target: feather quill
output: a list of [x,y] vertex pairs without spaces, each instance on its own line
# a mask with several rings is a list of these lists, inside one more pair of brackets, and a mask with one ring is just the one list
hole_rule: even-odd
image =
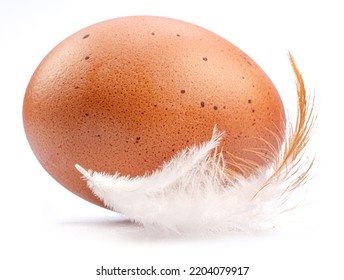
[[[142,224],[148,229],[182,234],[195,233],[222,233],[235,230],[243,231],[254,230],[271,223],[276,215],[288,209],[285,205],[292,193],[307,181],[314,161],[304,156],[315,122],[313,109],[314,99],[310,101],[305,89],[303,79],[290,52],[289,57],[296,79],[296,83],[298,99],[298,110],[296,124],[288,127],[285,140],[280,151],[278,151],[270,166],[258,169],[254,163],[247,163],[243,164],[233,159],[233,165],[237,164],[245,172],[237,173],[230,172],[227,168],[222,153],[217,150],[223,133],[214,128],[212,136],[209,140],[198,146],[194,145],[182,151],[155,171],[144,176],[131,178],[117,173],[112,175],[86,170],[77,164],[76,167],[86,181],[88,186],[104,203],[106,207],[123,214],[133,221]],[[255,169],[254,175],[245,176],[245,174]]]

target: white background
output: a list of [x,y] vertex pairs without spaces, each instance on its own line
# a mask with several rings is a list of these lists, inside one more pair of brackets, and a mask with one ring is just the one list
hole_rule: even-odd
[[[153,265],[158,268],[171,267],[186,269],[191,266],[251,266],[248,276],[236,277],[243,279],[322,279],[343,279],[344,247],[343,243],[344,185],[342,180],[344,84],[344,45],[343,34],[344,22],[342,1],[305,1],[301,0],[275,1],[222,1],[218,0],[204,1],[151,1],[147,0],[107,1],[78,1],[0,0],[0,144],[1,175],[0,186],[0,258],[0,279],[102,279],[94,273],[99,266],[146,267]],[[66,37],[86,26],[107,19],[129,15],[157,15],[177,18],[200,25],[224,37],[241,48],[260,64],[274,82],[285,102],[287,108],[292,112],[295,105],[294,77],[287,58],[287,51],[292,52],[304,76],[307,88],[316,94],[318,119],[316,131],[312,139],[311,152],[316,154],[317,160],[314,179],[308,187],[307,207],[289,214],[288,218],[271,231],[246,234],[234,233],[228,236],[213,238],[171,238],[160,236],[147,236],[139,228],[113,213],[88,203],[71,194],[53,180],[37,162],[26,140],[22,125],[22,102],[28,82],[37,65],[52,48]],[[180,276],[175,279],[188,279],[192,276]],[[215,279],[226,279],[227,277],[211,276]]]

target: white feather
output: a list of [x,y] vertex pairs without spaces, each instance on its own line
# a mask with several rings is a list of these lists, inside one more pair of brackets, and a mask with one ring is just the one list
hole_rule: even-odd
[[222,233],[235,230],[244,231],[254,229],[258,229],[267,224],[271,224],[279,214],[297,205],[289,197],[297,191],[301,190],[308,178],[314,161],[305,157],[305,149],[310,138],[315,121],[314,110],[314,96],[309,102],[302,77],[290,52],[289,57],[296,79],[298,99],[298,112],[295,126],[287,126],[286,138],[280,150],[275,156],[271,166],[258,170],[249,177],[228,172],[222,154],[216,150],[220,143],[222,134],[215,129],[210,140],[198,146],[194,145],[177,154],[174,158],[152,173],[141,177],[132,178],[116,174],[112,176],[102,173],[87,171],[78,165],[75,166],[83,175],[93,193],[101,199],[108,208],[122,213],[132,220],[142,224],[149,229],[181,233]]
[[116,174],[112,176],[102,173],[87,171],[78,165],[75,166],[83,175],[89,187],[104,203],[109,208],[123,214],[132,220],[142,224],[146,227],[156,230],[169,231],[180,233],[193,233],[224,232],[236,230],[247,230],[260,228],[267,222],[271,222],[273,216],[277,213],[279,204],[277,203],[288,187],[282,184],[283,180],[277,177],[265,187],[267,181],[271,175],[272,169],[260,170],[259,175],[248,178],[237,178],[234,182],[225,170],[225,164],[221,157],[221,153],[217,153],[216,149],[220,143],[222,134],[215,129],[211,139],[199,146],[194,145],[182,151],[156,171],[145,176],[132,178]]

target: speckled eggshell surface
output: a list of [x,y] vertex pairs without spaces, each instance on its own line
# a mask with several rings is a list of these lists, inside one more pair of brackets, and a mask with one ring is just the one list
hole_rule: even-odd
[[113,19],[90,26],[72,35],[55,47],[44,59],[34,73],[27,88],[23,106],[23,116],[25,131],[30,145],[39,162],[58,182],[77,195],[93,203],[102,204],[85,185],[74,165],[78,163],[84,167],[103,172],[134,176],[153,171],[184,148],[210,139],[214,126],[226,133],[221,144],[225,157],[230,154],[265,165],[264,160],[246,149],[257,148],[268,151],[272,148],[267,142],[277,149],[283,134],[285,118],[283,105],[276,89],[268,77],[255,62],[237,47],[215,34],[197,26],[181,21],[158,17],[138,16]]

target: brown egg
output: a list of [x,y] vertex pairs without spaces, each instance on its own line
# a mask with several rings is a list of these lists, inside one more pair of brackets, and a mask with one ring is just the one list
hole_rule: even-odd
[[[90,26],[70,36],[53,49],[44,59],[34,73],[27,88],[23,108],[23,116],[25,131],[32,150],[41,164],[58,182],[77,195],[93,203],[102,204],[86,186],[74,166],[77,162],[86,168],[111,173],[119,172],[123,175],[137,176],[153,171],[184,148],[210,139],[214,126],[225,133],[221,146],[226,159],[239,158],[246,162],[254,162],[261,166],[267,164],[269,158],[274,156],[274,149],[278,150],[284,134],[285,124],[285,113],[279,94],[270,79],[256,63],[237,47],[210,31],[186,22],[160,17],[139,16],[114,19]],[[229,168],[238,169],[238,166],[229,165]],[[252,150],[260,150],[259,155]]]

